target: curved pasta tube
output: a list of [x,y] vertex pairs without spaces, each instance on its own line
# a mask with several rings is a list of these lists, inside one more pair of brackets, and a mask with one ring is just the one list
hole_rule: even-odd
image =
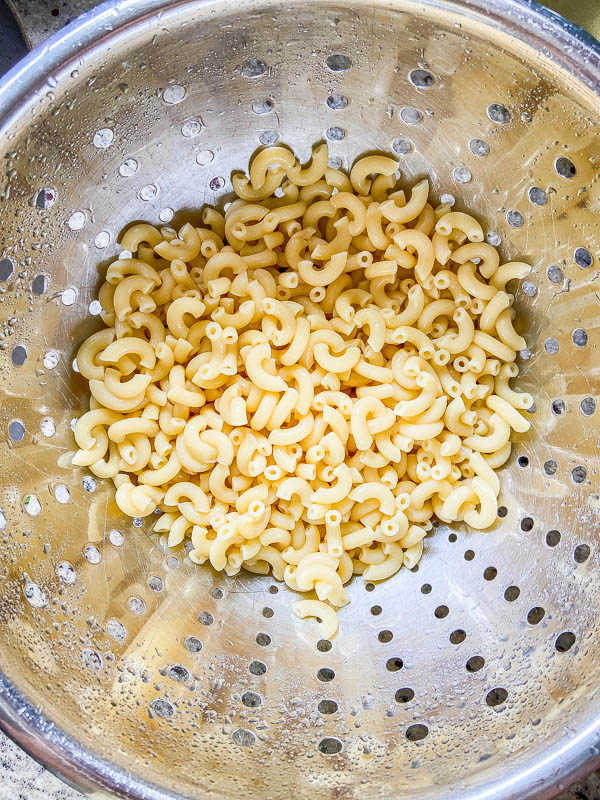
[[257,153],[253,158],[250,164],[249,172],[251,185],[253,189],[257,190],[264,186],[269,170],[279,167],[287,170],[295,165],[296,161],[295,157],[291,151],[283,147],[269,147]]
[[512,319],[514,312],[511,308],[505,308],[497,317],[495,321],[495,329],[503,345],[513,350],[522,350],[526,348],[527,344],[524,338],[515,331],[512,323]]
[[502,448],[508,442],[510,435],[510,428],[508,423],[496,412],[492,414],[489,423],[489,433],[482,435],[476,434],[465,438],[464,442],[466,446],[474,450],[484,453],[492,453]]
[[115,336],[115,332],[114,328],[107,328],[96,333],[87,338],[80,347],[76,356],[78,368],[81,374],[88,380],[93,379],[102,380],[104,376],[105,367],[97,362],[99,356],[114,340]]
[[421,231],[409,228],[399,232],[393,238],[395,244],[404,250],[411,246],[417,252],[417,261],[414,267],[415,275],[421,284],[428,278],[432,271],[434,263],[434,252],[432,242],[428,235]]
[[274,392],[285,391],[287,387],[286,383],[280,376],[267,371],[266,364],[272,363],[271,346],[266,342],[255,345],[247,354],[245,360],[246,370],[251,381],[264,390]]
[[384,217],[393,222],[405,224],[417,218],[427,203],[429,192],[429,183],[428,179],[424,179],[412,188],[410,200],[404,206],[398,206],[392,198],[381,204],[380,208]]
[[347,252],[340,252],[332,255],[325,265],[320,269],[316,269],[312,261],[306,260],[300,260],[298,264],[298,271],[300,278],[303,282],[313,286],[327,286],[337,279],[343,273],[346,264],[347,256]]
[[104,381],[93,379],[89,381],[90,391],[92,395],[99,404],[104,407],[115,411],[126,412],[130,412],[139,407],[145,402],[145,392],[143,391],[139,394],[131,398],[120,397],[115,395],[109,391]]
[[455,228],[463,232],[471,242],[483,242],[484,237],[481,225],[470,215],[463,212],[452,212],[452,211],[439,218],[434,229],[443,236],[449,236]]
[[460,246],[450,254],[450,259],[456,263],[461,264],[474,259],[481,259],[478,268],[479,272],[484,278],[489,279],[494,275],[499,265],[499,256],[498,252],[492,245],[482,242],[473,242]]
[[330,259],[335,255],[341,253],[347,253],[352,240],[349,228],[349,219],[345,216],[334,222],[334,227],[336,232],[334,237],[331,241],[325,242],[319,242],[313,249],[311,253],[311,258],[322,260]]
[[138,223],[129,227],[122,235],[120,239],[120,244],[124,249],[133,253],[137,252],[139,245],[143,243],[153,247],[164,239],[162,235],[154,226],[147,223]]
[[489,484],[484,480],[478,476],[473,478],[472,483],[473,490],[477,496],[480,506],[480,510],[469,509],[464,515],[465,522],[472,527],[478,529],[484,529],[489,527],[496,521],[498,508],[495,495]]
[[106,280],[108,284],[118,285],[123,281],[126,276],[141,277],[152,281],[154,285],[159,286],[161,283],[161,278],[155,269],[145,262],[139,259],[130,258],[128,259],[118,259],[109,265],[106,276]]
[[363,577],[369,581],[377,581],[386,579],[397,572],[404,565],[405,554],[400,545],[394,542],[387,542],[382,546],[385,557],[379,564],[371,564],[364,570]]
[[521,279],[527,276],[531,270],[531,266],[522,262],[508,262],[497,269],[495,273],[491,278],[490,282],[492,286],[499,290],[505,290],[508,282],[514,279]]
[[173,239],[169,242],[165,241],[161,242],[154,246],[155,252],[160,256],[170,261],[174,259],[180,259],[185,262],[191,261],[198,256],[200,252],[201,242],[199,235],[195,227],[187,222],[181,229],[179,233],[179,237]]
[[350,498],[358,503],[362,503],[369,499],[373,499],[377,500],[380,511],[387,516],[393,516],[396,510],[395,499],[390,489],[380,483],[374,482],[367,482],[361,484],[353,489],[350,493]]
[[502,418],[507,424],[517,432],[523,433],[529,430],[531,423],[524,417],[520,414],[518,410],[505,399],[496,395],[491,395],[486,398],[486,405]]
[[416,381],[417,385],[421,390],[420,394],[412,400],[402,400],[397,403],[394,409],[394,413],[401,417],[406,418],[415,417],[421,414],[431,406],[436,397],[437,388],[438,384],[434,377],[427,372],[422,372],[417,376]]
[[298,186],[308,186],[320,180],[326,172],[328,164],[328,148],[326,144],[322,144],[313,149],[311,163],[308,167],[302,168],[298,163],[288,167],[286,172],[289,181]]
[[338,631],[338,616],[334,608],[330,605],[324,602],[317,600],[302,600],[294,603],[292,607],[293,611],[299,618],[303,619],[307,617],[317,617],[320,621],[318,624],[320,635],[325,639],[332,639]]
[[374,181],[368,176],[375,175],[392,176],[398,168],[398,162],[389,157],[378,155],[373,155],[360,158],[354,164],[350,173],[350,181],[355,191],[362,195],[368,195]]
[[[253,188],[250,184],[250,180],[242,173],[234,173],[231,178],[234,191],[241,199],[250,202],[255,202],[263,200],[273,194],[276,189],[280,186],[285,174],[284,169],[280,167],[269,168],[265,175],[264,183],[259,188]],[[224,234],[224,228],[222,233]]]
[[435,343],[436,347],[443,348],[451,354],[457,354],[466,351],[473,342],[475,332],[473,320],[466,310],[462,308],[457,308],[452,317],[453,321],[457,323],[458,331],[456,334],[448,333],[438,338]]
[[156,304],[150,295],[155,284],[152,278],[146,278],[138,275],[134,275],[123,279],[117,284],[113,299],[114,306],[117,319],[122,321],[133,311],[134,303],[140,311],[151,313],[155,310]]
[[332,195],[329,202],[334,209],[338,210],[342,209],[350,212],[352,219],[349,224],[349,232],[352,237],[358,236],[364,231],[366,224],[367,209],[357,196],[349,192],[339,192],[336,194]]
[[350,470],[346,464],[340,464],[333,468],[332,475],[335,480],[335,484],[328,487],[321,487],[316,490],[313,497],[313,502],[319,504],[326,504],[331,505],[339,502],[345,498],[350,493],[352,486],[352,476]]

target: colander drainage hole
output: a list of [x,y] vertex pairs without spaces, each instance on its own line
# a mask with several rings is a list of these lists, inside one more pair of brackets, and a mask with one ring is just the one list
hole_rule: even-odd
[[404,665],[402,659],[398,658],[399,657],[395,657],[387,660],[386,665],[386,669],[391,672],[395,672],[401,670]]
[[554,547],[558,545],[561,539],[561,533],[557,530],[553,530],[548,531],[546,535],[546,544],[550,547]]
[[263,702],[263,698],[257,693],[251,691],[247,691],[242,695],[241,700],[242,704],[249,708],[257,708],[261,706]]
[[255,660],[250,663],[249,668],[250,673],[256,676],[262,676],[267,672],[267,668],[266,664],[257,660]]
[[591,552],[590,547],[586,544],[580,544],[575,548],[573,556],[576,563],[584,563],[589,557]]
[[397,703],[407,703],[414,699],[415,694],[413,688],[406,687],[397,690],[395,694],[395,699]]
[[452,644],[457,645],[462,643],[466,638],[466,632],[461,629],[456,629],[450,634],[449,639]]
[[260,646],[267,646],[271,644],[271,636],[266,633],[261,632],[257,634],[256,639],[256,643]]
[[466,670],[471,673],[477,672],[483,668],[485,664],[485,659],[480,656],[473,656],[467,660],[466,665]]
[[578,465],[572,470],[571,474],[573,482],[579,484],[583,483],[586,479],[587,475],[587,469],[582,465]]
[[444,605],[440,605],[435,609],[434,614],[437,619],[443,619],[448,616],[449,612],[449,608]]
[[316,648],[320,652],[329,652],[332,648],[332,644],[330,640],[322,639],[317,642]]
[[406,738],[410,741],[417,742],[422,740],[426,738],[429,733],[429,729],[425,725],[421,724],[415,724],[408,727],[406,731]]
[[529,466],[529,458],[526,456],[520,456],[518,459],[518,466],[522,468],[525,468]]
[[527,613],[527,622],[532,625],[536,625],[540,623],[543,619],[545,615],[545,609],[541,607],[534,607]]
[[501,687],[490,690],[486,696],[486,704],[491,707],[496,707],[502,705],[506,700],[508,696],[507,690]]
[[390,642],[393,638],[393,631],[385,629],[379,632],[378,636],[378,640],[382,643],[386,643]]
[[335,671],[330,668],[320,668],[317,673],[317,679],[323,682],[328,682],[332,681],[335,677]]
[[326,715],[333,714],[338,711],[338,704],[335,700],[324,699],[319,702],[318,706],[318,710],[320,714]]
[[378,605],[375,605],[371,607],[370,612],[372,615],[377,616],[381,614],[382,612],[382,607]]
[[321,753],[325,755],[333,755],[341,752],[343,746],[341,741],[334,737],[325,737],[318,743],[318,748]]
[[161,698],[152,701],[150,705],[151,716],[157,716],[166,719],[172,718],[175,712],[173,705],[169,702]]
[[272,608],[268,607],[264,607],[262,611],[262,614],[264,618],[271,618],[274,616],[274,612]]
[[421,593],[426,595],[427,594],[431,593],[432,589],[432,588],[431,584],[426,583],[421,586]]
[[504,506],[499,506],[497,513],[498,517],[503,518],[507,516],[508,511],[506,507]]
[[452,533],[448,535],[448,540],[450,543],[454,543],[456,542],[458,538],[456,534],[454,533]]
[[475,554],[473,550],[470,549],[464,552],[464,559],[467,561],[471,561],[475,558]]
[[555,648],[559,653],[563,653],[569,651],[573,646],[576,640],[576,636],[572,632],[568,631],[560,634],[555,641]]
[[206,626],[211,626],[214,622],[214,617],[211,613],[206,611],[201,611],[198,617],[198,621],[202,624]]
[[529,532],[533,529],[534,525],[534,520],[530,517],[525,517],[520,521],[520,526],[521,530],[525,532]]
[[212,589],[210,593],[212,598],[217,600],[223,598],[224,594],[223,590],[220,588],[216,587]]
[[513,602],[517,600],[520,594],[520,588],[514,585],[510,585],[505,591],[504,596],[505,600],[509,602]]
[[553,476],[557,471],[557,462],[553,460],[548,460],[543,464],[544,472],[549,476]]
[[233,741],[238,745],[246,747],[250,747],[254,745],[256,741],[256,735],[252,732],[246,729],[238,729],[232,733],[232,737]]
[[201,651],[203,646],[201,641],[197,637],[189,636],[184,640],[184,645],[187,650],[192,653],[197,653]]

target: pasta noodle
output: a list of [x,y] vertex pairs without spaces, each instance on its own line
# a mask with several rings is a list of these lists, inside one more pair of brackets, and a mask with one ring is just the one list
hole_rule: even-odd
[[461,521],[478,530],[495,522],[500,482],[495,471],[510,457],[510,432],[525,433],[531,425],[523,414],[534,398],[508,385],[519,374],[514,358],[526,342],[515,330],[509,281],[523,278],[530,268],[522,262],[501,263],[497,250],[483,241],[482,227],[471,215],[429,202],[429,181],[421,180],[407,196],[396,188],[397,161],[380,155],[357,159],[349,176],[327,166],[327,145],[319,145],[304,167],[286,147],[265,148],[250,162],[249,177],[237,173],[231,180],[238,197],[223,213],[205,207],[200,228],[188,222],[178,231],[136,222],[120,238],[129,255],[111,263],[99,293],[106,329],[89,337],[78,350],[77,364],[91,391],[90,409],[76,422],[74,463],[115,482],[117,507],[125,514],[137,518],[160,512],[153,529],[173,548],[185,544],[191,561],[234,575],[242,569],[283,580],[293,591],[311,594],[293,605],[296,616],[317,618],[322,636],[332,638],[339,627],[336,609],[348,603],[345,585],[355,573],[377,582],[418,563],[434,516],[445,522]]

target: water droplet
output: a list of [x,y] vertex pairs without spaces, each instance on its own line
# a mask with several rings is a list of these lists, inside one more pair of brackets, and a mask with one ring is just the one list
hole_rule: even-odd
[[101,231],[95,238],[95,244],[96,248],[100,249],[104,249],[110,242],[110,233],[107,231]]
[[42,509],[41,504],[39,498],[35,495],[27,495],[24,499],[24,506],[25,510],[30,516],[35,517],[39,515]]
[[101,303],[97,300],[92,300],[88,307],[89,314],[95,316],[102,314],[103,310]]
[[70,306],[74,304],[77,298],[78,291],[75,287],[68,287],[61,292],[61,300],[64,306]]
[[136,159],[130,158],[124,161],[119,167],[119,174],[123,177],[130,177],[136,173],[138,169],[138,163]]
[[183,123],[181,130],[182,135],[187,138],[192,138],[196,136],[201,132],[203,125],[201,121],[194,119],[188,120]]
[[114,139],[114,133],[112,129],[108,128],[99,129],[94,135],[93,140],[94,146],[98,149],[107,149],[112,143]]
[[209,150],[203,150],[198,153],[196,157],[196,163],[200,166],[206,166],[212,162],[214,158],[214,153]]
[[35,608],[39,608],[43,607],[47,604],[45,592],[35,583],[31,582],[26,582],[24,589],[24,594],[30,605]]
[[71,216],[67,222],[68,227],[73,231],[78,231],[82,229],[85,225],[86,221],[86,214],[82,211],[75,211]]
[[77,579],[77,574],[74,568],[69,561],[63,561],[58,564],[57,571],[57,575],[61,581],[67,584],[74,584]]
[[70,492],[68,488],[65,484],[58,484],[54,490],[54,495],[58,503],[65,504],[70,501]]
[[6,518],[4,512],[0,510],[0,531],[1,531],[5,530],[6,526]]
[[84,548],[83,553],[85,559],[91,564],[99,564],[102,559],[101,553],[95,545],[89,544]]
[[451,206],[453,206],[456,202],[455,198],[452,194],[448,193],[443,193],[440,198],[440,202],[443,204],[447,204]]
[[120,531],[116,529],[111,529],[108,534],[109,541],[115,546],[119,547],[123,545],[124,541],[124,536]]
[[58,353],[54,350],[48,350],[44,355],[42,360],[43,366],[47,369],[54,369],[58,365],[59,361],[59,357]]
[[56,430],[56,426],[52,418],[43,418],[40,423],[40,428],[42,435],[47,438],[51,438],[55,434]]
[[170,104],[178,104],[183,100],[186,94],[186,90],[183,86],[176,84],[175,85],[171,85],[165,88],[162,95],[165,103]]
[[112,618],[107,621],[105,628],[106,633],[112,638],[117,641],[121,641],[126,638],[127,632],[125,627],[119,620]]
[[145,201],[149,201],[155,198],[158,193],[158,186],[155,184],[148,184],[140,189],[139,194],[140,198]]
[[159,217],[161,221],[166,223],[171,221],[173,219],[175,211],[170,207],[166,207],[161,210],[159,214]]

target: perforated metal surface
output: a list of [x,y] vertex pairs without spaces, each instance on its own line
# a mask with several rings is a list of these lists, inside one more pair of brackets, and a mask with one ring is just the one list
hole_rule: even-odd
[[[286,4],[254,2],[250,10],[222,3],[183,3],[124,31],[110,51],[92,51],[57,70],[0,133],[5,151],[0,264],[0,330],[2,564],[0,646],[2,670],[59,728],[90,750],[163,791],[188,796],[334,796],[474,796],[523,794],[523,778],[511,779],[583,736],[588,748],[598,716],[598,410],[598,98],[559,66],[470,16],[407,3]],[[95,328],[97,265],[115,257],[117,232],[133,218],[176,224],[227,198],[231,169],[243,167],[257,146],[282,140],[307,159],[312,143],[328,139],[333,163],[347,168],[360,152],[375,150],[398,153],[407,182],[429,173],[436,194],[476,212],[506,258],[530,258],[535,270],[517,293],[529,349],[521,353],[522,387],[536,397],[532,432],[522,439],[502,475],[503,514],[489,533],[442,526],[428,540],[418,572],[404,572],[377,587],[355,581],[333,646],[319,641],[316,624],[293,618],[290,592],[272,580],[251,576],[230,580],[189,563],[185,551],[167,552],[141,521],[130,524],[114,513],[109,486],[70,466],[71,423],[84,408],[85,383],[70,373],[76,346]]]

